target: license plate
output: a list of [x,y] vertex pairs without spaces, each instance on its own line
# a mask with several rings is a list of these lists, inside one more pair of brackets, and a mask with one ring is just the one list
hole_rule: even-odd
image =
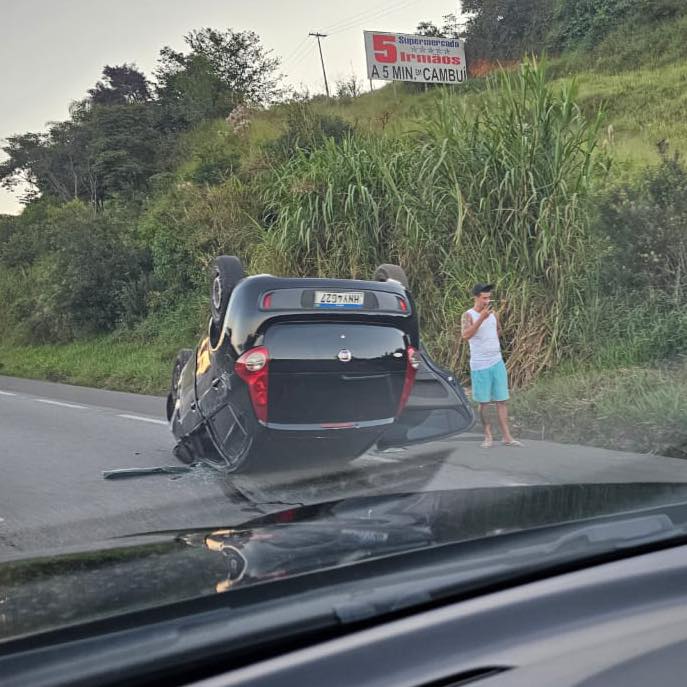
[[364,292],[332,292],[316,291],[314,305],[319,308],[340,308],[349,309],[362,308],[364,305]]

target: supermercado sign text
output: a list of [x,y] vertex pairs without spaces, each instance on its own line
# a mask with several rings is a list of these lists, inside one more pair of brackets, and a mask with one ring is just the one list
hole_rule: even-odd
[[455,38],[440,38],[382,32],[364,31],[368,75],[369,79],[394,81],[394,80],[424,83],[463,83],[467,78],[463,41]]

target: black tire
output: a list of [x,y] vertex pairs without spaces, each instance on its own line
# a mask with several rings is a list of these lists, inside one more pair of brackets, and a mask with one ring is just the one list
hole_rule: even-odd
[[177,354],[173,367],[170,390],[167,397],[166,406],[167,421],[171,421],[177,398],[177,391],[181,373],[184,367],[193,354],[192,349],[181,349]]
[[220,256],[215,259],[213,266],[210,293],[211,312],[213,324],[218,328],[222,326],[230,296],[234,288],[246,275],[239,257],[233,256]]
[[175,400],[171,393],[168,393],[166,401],[166,417],[168,422],[170,422],[172,418],[174,411],[176,401]]
[[171,394],[176,402],[178,385],[180,380],[182,370],[188,361],[193,355],[193,351],[190,349],[182,349],[178,351],[175,361],[172,373],[171,386]]
[[374,280],[377,281],[384,282],[390,280],[394,280],[402,284],[404,288],[409,289],[409,282],[406,273],[401,266],[393,264],[383,264],[378,266],[374,274]]

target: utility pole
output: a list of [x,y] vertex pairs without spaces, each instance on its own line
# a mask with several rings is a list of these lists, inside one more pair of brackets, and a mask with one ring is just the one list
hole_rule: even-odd
[[310,32],[309,35],[317,38],[318,45],[321,61],[324,79],[326,94],[328,98],[330,96],[323,57],[320,39],[327,37],[327,34],[323,34],[318,32]]

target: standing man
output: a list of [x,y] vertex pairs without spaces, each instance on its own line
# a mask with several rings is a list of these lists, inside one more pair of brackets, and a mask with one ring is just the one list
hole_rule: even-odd
[[493,309],[492,293],[494,285],[477,283],[472,290],[474,301],[473,307],[463,314],[461,325],[462,338],[468,341],[470,346],[470,360],[472,391],[473,400],[479,403],[479,411],[485,434],[485,438],[481,445],[484,448],[491,448],[493,444],[492,428],[486,413],[488,403],[495,403],[504,446],[522,446],[522,443],[513,438],[509,429],[507,402],[509,395],[507,372],[502,355],[499,337],[501,332],[499,319]]

